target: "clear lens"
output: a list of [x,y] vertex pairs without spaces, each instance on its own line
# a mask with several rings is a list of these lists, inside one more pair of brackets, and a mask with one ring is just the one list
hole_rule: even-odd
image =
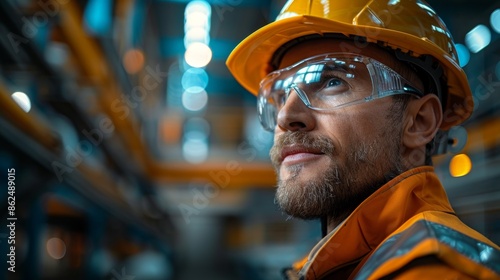
[[261,122],[266,130],[275,130],[277,113],[283,107],[291,93],[295,92],[309,109],[327,111],[384,97],[397,94],[412,94],[419,93],[403,77],[385,65],[371,58],[354,54],[343,54],[331,53],[309,58],[289,67],[272,72],[262,80],[258,97],[258,111]]

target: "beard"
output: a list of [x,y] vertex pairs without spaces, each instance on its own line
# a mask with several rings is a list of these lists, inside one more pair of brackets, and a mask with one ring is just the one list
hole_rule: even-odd
[[[393,137],[397,128],[389,127],[370,142],[361,137],[349,141],[350,145],[344,151],[345,161],[341,163],[335,155],[338,154],[332,140],[323,136],[313,136],[306,132],[286,132],[277,139],[270,152],[271,160],[278,176],[278,181],[275,201],[283,211],[292,216],[303,219],[314,219],[322,217],[330,217],[338,221],[345,219],[358,205],[380,187],[403,171],[403,166],[400,153],[401,137]],[[285,145],[299,144],[307,148],[317,149],[329,157],[330,162],[323,174],[318,174],[306,182],[302,182],[299,177],[305,165],[301,164],[288,167],[288,172],[292,175],[283,180],[279,177],[281,165],[280,152]]]

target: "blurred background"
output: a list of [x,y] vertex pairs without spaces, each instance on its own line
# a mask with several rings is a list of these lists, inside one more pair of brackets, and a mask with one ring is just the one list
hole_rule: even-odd
[[[3,225],[0,229],[0,279],[280,279],[280,270],[305,255],[320,238],[320,224],[316,221],[299,221],[282,214],[273,202],[275,177],[268,158],[273,135],[262,130],[255,114],[255,99],[231,77],[225,65],[228,54],[243,38],[275,18],[285,0],[217,0],[203,1],[169,0],[4,0],[0,2],[0,166],[3,190],[0,194]],[[456,41],[461,63],[468,75],[474,95],[476,113],[464,125],[469,141],[459,155],[450,153],[435,158],[436,169],[459,216],[468,224],[494,241],[500,242],[500,1],[431,0],[431,4],[447,24]],[[15,243],[15,274],[7,270],[12,259],[12,239]]]

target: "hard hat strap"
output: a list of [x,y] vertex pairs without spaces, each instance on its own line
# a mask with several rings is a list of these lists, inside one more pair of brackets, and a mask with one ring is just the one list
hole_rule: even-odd
[[445,87],[447,84],[443,69],[438,61],[431,56],[427,55],[423,55],[419,57],[412,56],[399,50],[395,50],[394,53],[397,59],[401,61],[406,62],[416,71],[417,75],[421,78],[425,88],[425,93],[432,93],[436,94],[441,102],[442,108],[446,108],[447,98],[447,90]]

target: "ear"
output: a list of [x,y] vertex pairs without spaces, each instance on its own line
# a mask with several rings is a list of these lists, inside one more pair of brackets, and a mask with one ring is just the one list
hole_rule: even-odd
[[423,147],[433,139],[437,132],[442,122],[443,115],[439,98],[433,94],[428,94],[418,99],[412,99],[409,103],[406,112],[403,134],[403,144],[408,148],[416,148]]

